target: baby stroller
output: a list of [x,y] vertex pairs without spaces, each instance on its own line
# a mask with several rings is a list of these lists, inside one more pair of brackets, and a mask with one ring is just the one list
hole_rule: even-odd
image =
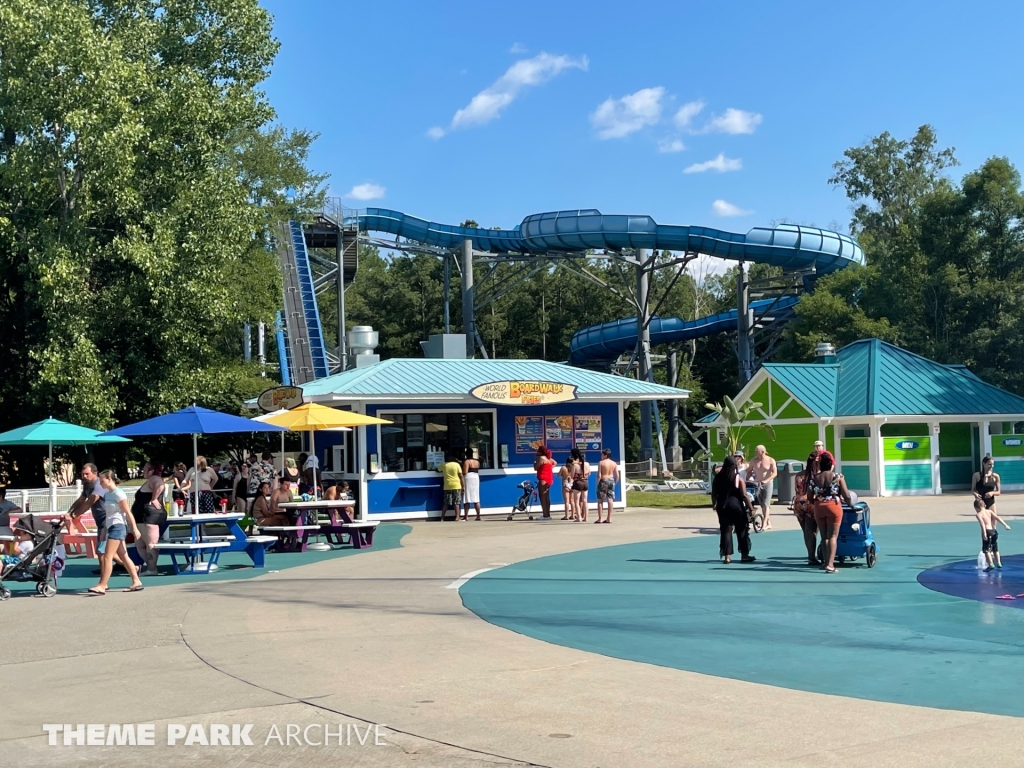
[[45,597],[53,597],[57,592],[57,576],[63,569],[66,557],[61,532],[64,521],[46,522],[32,514],[23,516],[11,527],[14,531],[30,535],[31,539],[27,542],[32,547],[26,552],[22,552],[18,560],[0,568],[0,602],[10,598],[11,592],[2,582],[7,581],[35,581],[37,593]]
[[838,562],[843,563],[846,559],[855,560],[863,556],[868,567],[873,567],[877,560],[878,548],[873,539],[870,524],[870,509],[866,503],[858,501],[852,506],[843,505],[843,515],[838,538],[836,552]]
[[757,500],[757,496],[760,484],[754,481],[746,481],[745,490],[753,511],[749,516],[749,522],[752,529],[755,533],[763,532],[764,524],[764,517]]
[[[872,568],[877,561],[878,547],[874,541],[870,527],[870,509],[866,503],[858,501],[851,506],[843,504],[843,516],[837,541],[836,552],[836,561],[843,564],[848,559],[852,561],[863,556],[868,567]],[[818,560],[825,561],[825,543],[821,542],[818,549]]]
[[533,482],[528,480],[519,483],[516,487],[522,490],[520,498],[516,502],[507,518],[510,522],[517,513],[526,513],[529,520],[533,520],[533,511],[534,505],[539,503],[537,490]]

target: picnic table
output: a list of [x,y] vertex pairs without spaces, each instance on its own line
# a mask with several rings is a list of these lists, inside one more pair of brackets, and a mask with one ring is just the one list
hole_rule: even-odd
[[[379,523],[375,521],[354,521],[346,510],[354,508],[355,504],[354,500],[314,500],[282,503],[277,506],[290,512],[294,511],[296,515],[304,520],[307,525],[317,521],[317,530],[324,535],[330,544],[340,546],[344,543],[343,536],[347,535],[353,548],[372,547],[374,532]],[[310,520],[310,513],[318,513],[322,510],[328,514],[330,522],[318,523],[318,519]]]
[[[208,513],[168,517],[168,527],[187,524],[190,530],[188,540],[157,541],[156,547],[157,551],[170,553],[175,574],[186,572],[191,573],[210,572],[215,568],[221,552],[245,552],[252,560],[255,568],[265,567],[265,554],[267,546],[275,541],[275,536],[248,536],[238,523],[245,516],[240,513]],[[226,527],[226,534],[211,534],[206,527],[219,524]],[[183,569],[178,565],[176,554],[181,554],[187,567]]]

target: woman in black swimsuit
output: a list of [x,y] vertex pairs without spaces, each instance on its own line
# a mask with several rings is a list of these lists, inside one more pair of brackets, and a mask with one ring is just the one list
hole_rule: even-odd
[[984,456],[981,471],[974,474],[972,481],[972,487],[974,494],[974,509],[981,529],[982,547],[987,563],[986,571],[1002,567],[1000,555],[998,551],[998,535],[996,527],[997,523],[1002,524],[1008,531],[1011,527],[997,515],[995,507],[996,499],[1001,493],[999,475],[993,471],[994,461],[991,456]]
[[140,535],[135,544],[137,550],[145,565],[142,575],[157,575],[158,552],[155,547],[161,534],[161,527],[167,523],[167,515],[163,505],[165,485],[162,475],[162,464],[150,462],[144,466],[143,473],[146,482],[136,492],[131,510],[137,524]]

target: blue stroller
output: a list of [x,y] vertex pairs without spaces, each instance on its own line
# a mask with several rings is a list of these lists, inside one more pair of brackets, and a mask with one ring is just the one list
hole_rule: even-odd
[[852,507],[844,505],[843,510],[843,518],[840,528],[836,550],[837,562],[844,563],[847,559],[854,560],[864,556],[866,564],[869,568],[873,567],[877,561],[878,548],[873,538],[870,525],[870,507],[864,502],[857,501]]
[[522,492],[520,497],[512,508],[507,520],[511,521],[517,513],[526,513],[529,520],[533,520],[534,516],[534,506],[539,504],[539,499],[536,486],[530,481],[526,480],[516,485]]

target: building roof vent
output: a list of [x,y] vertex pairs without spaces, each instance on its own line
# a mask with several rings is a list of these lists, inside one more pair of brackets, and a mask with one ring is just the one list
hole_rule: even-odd
[[836,351],[834,346],[829,342],[820,342],[816,347],[814,351],[816,362],[823,363],[834,363],[836,359]]

